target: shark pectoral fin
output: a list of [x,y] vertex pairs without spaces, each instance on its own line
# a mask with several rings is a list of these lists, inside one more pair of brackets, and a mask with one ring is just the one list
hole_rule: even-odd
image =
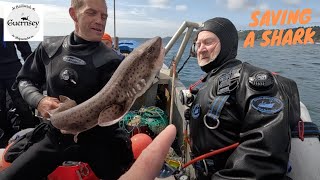
[[63,95],[59,95],[59,99],[61,103],[62,101],[62,103],[67,101],[70,100],[72,100],[68,97]]
[[100,113],[98,120],[98,125],[101,126],[109,126],[114,124],[118,122],[124,115],[126,111],[123,110],[123,106],[118,104],[111,104],[113,105],[109,106],[102,111]]
[[66,130],[60,129],[60,132],[63,134],[71,134],[75,135],[79,133],[70,132]]
[[62,104],[62,108],[63,107],[67,109],[71,108],[77,105],[77,103],[73,100],[68,97],[61,95],[59,95],[60,104]]
[[61,112],[76,106],[78,104],[75,101],[65,96],[60,95],[59,98],[60,101],[59,106],[58,108],[54,109],[48,111],[49,115],[51,116],[55,113]]

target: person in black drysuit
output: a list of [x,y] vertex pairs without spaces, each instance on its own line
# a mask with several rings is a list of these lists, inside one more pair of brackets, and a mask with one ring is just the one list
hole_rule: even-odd
[[7,116],[6,92],[10,95],[13,105],[16,108],[21,120],[20,124],[20,129],[34,127],[37,123],[30,108],[26,102],[22,98],[18,90],[18,89],[13,90],[12,87],[15,81],[17,74],[22,66],[21,62],[17,55],[16,48],[21,52],[21,55],[24,60],[32,53],[31,48],[28,42],[21,42],[3,41],[4,34],[3,30],[4,26],[4,19],[0,17],[0,126],[4,131],[5,133],[3,138],[1,138],[1,146],[5,146],[7,142],[8,138],[12,136],[14,132],[10,120]]
[[222,153],[198,162],[194,165],[198,179],[224,180],[229,179],[253,179],[258,180],[285,179],[287,170],[290,148],[290,132],[299,119],[300,115],[299,98],[297,87],[295,82],[284,77],[275,75],[264,69],[237,60],[238,37],[236,28],[231,21],[225,18],[217,17],[208,20],[201,26],[197,33],[196,41],[194,45],[199,66],[207,73],[203,86],[197,90],[192,90],[195,98],[191,105],[186,117],[190,123],[190,133],[192,153],[196,157],[233,144],[239,142],[239,146]]
[[[121,62],[118,55],[111,49],[106,47],[101,41],[105,27],[107,15],[106,2],[103,0],[84,0],[82,4],[77,1],[72,0],[72,4],[69,10],[71,16],[75,23],[75,31],[65,37],[52,37],[44,40],[29,57],[19,73],[17,79],[19,83],[19,89],[23,97],[32,107],[37,108],[40,113],[43,117],[48,117],[47,111],[58,107],[58,96],[63,95],[75,100],[78,104],[83,102],[96,94],[109,80]],[[87,162],[95,173],[99,178],[111,180],[116,179],[128,169],[133,160],[133,156],[130,139],[128,134],[116,124],[110,126],[104,127],[97,126],[79,134],[77,143],[74,142],[73,135],[63,134],[48,121],[41,124],[23,138],[18,139],[15,143],[8,148],[8,152],[4,155],[5,161],[12,162],[11,166],[0,172],[0,180],[25,179],[32,179],[34,180],[44,178],[65,161],[78,161]],[[43,96],[39,91],[39,87],[46,83],[48,96]]]

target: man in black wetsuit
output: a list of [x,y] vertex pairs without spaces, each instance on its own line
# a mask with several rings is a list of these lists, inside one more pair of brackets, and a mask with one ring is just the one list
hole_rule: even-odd
[[236,28],[230,20],[218,17],[206,21],[198,32],[195,45],[199,67],[207,73],[203,86],[198,91],[193,90],[195,98],[190,107],[190,116],[185,117],[190,120],[190,132],[192,152],[195,157],[239,142],[239,147],[206,159],[195,164],[198,179],[224,180],[235,179],[258,180],[285,179],[290,151],[290,130],[298,122],[300,115],[299,97],[296,83],[284,77],[275,75],[264,69],[237,60],[238,37]]
[[[121,62],[118,55],[111,49],[106,47],[101,41],[105,29],[106,21],[108,14],[105,0],[71,0],[71,6],[69,10],[70,15],[74,22],[76,30],[66,37],[53,37],[44,40],[29,57],[19,73],[17,80],[19,83],[19,89],[23,97],[32,107],[36,108],[44,118],[48,118],[48,111],[57,108],[59,105],[58,95],[63,95],[75,100],[78,104],[88,99],[97,93],[108,81]],[[79,134],[77,144],[73,140],[73,135],[62,134],[59,129],[54,128],[50,122],[39,125],[31,132],[11,146],[5,156],[5,160],[12,163],[12,165],[0,173],[0,180],[23,179],[40,179],[45,177],[64,161],[71,160],[87,162],[99,178],[106,179],[117,179],[131,165],[133,157],[131,146],[131,142],[128,136],[117,124],[106,127],[97,126],[89,130]],[[47,96],[42,95],[38,88],[44,84],[47,86]]]
[[28,42],[13,42],[9,41],[5,42],[3,38],[4,37],[3,28],[4,19],[0,17],[0,128],[4,130],[5,133],[3,138],[1,138],[1,146],[6,145],[8,138],[12,136],[14,132],[13,133],[12,125],[10,121],[7,116],[6,103],[6,91],[10,95],[13,105],[16,108],[21,120],[20,124],[20,128],[23,129],[36,126],[36,122],[31,110],[26,102],[22,98],[17,88],[16,90],[11,89],[14,83],[17,75],[22,66],[21,62],[17,55],[16,48],[20,51],[21,55],[24,60],[32,53],[31,48]]

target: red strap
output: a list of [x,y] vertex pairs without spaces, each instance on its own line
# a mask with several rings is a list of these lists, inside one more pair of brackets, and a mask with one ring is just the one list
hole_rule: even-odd
[[304,123],[301,119],[298,124],[298,129],[299,139],[301,139],[301,141],[304,141]]
[[190,91],[195,87],[199,85],[201,82],[202,84],[202,82],[204,78],[203,76],[202,78],[201,78],[196,82],[195,83],[190,85],[189,88]]
[[213,156],[224,152],[229,150],[234,149],[239,145],[238,141],[237,143],[235,143],[231,145],[215,150],[205,154],[199,156],[191,160],[182,166],[182,168],[185,168],[192,164],[193,164],[198,161],[202,160],[211,156]]

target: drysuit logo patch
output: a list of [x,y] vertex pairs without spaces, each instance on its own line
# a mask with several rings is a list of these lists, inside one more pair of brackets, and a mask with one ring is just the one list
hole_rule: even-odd
[[257,97],[251,100],[251,106],[258,111],[265,114],[274,114],[280,112],[283,108],[283,102],[279,99],[275,97],[263,96],[259,96],[261,97]]
[[33,5],[20,4],[16,5],[6,5],[9,6],[5,8],[5,18],[6,16],[4,23],[5,26],[4,31],[4,40],[7,41],[42,41],[43,39],[43,27],[42,14],[40,10],[40,5]]
[[201,111],[200,105],[199,104],[195,104],[197,105],[193,106],[192,111],[192,115],[193,119],[198,119],[200,115]]
[[83,60],[74,56],[64,56],[63,59],[63,61],[73,64],[80,65],[86,65],[86,62]]

